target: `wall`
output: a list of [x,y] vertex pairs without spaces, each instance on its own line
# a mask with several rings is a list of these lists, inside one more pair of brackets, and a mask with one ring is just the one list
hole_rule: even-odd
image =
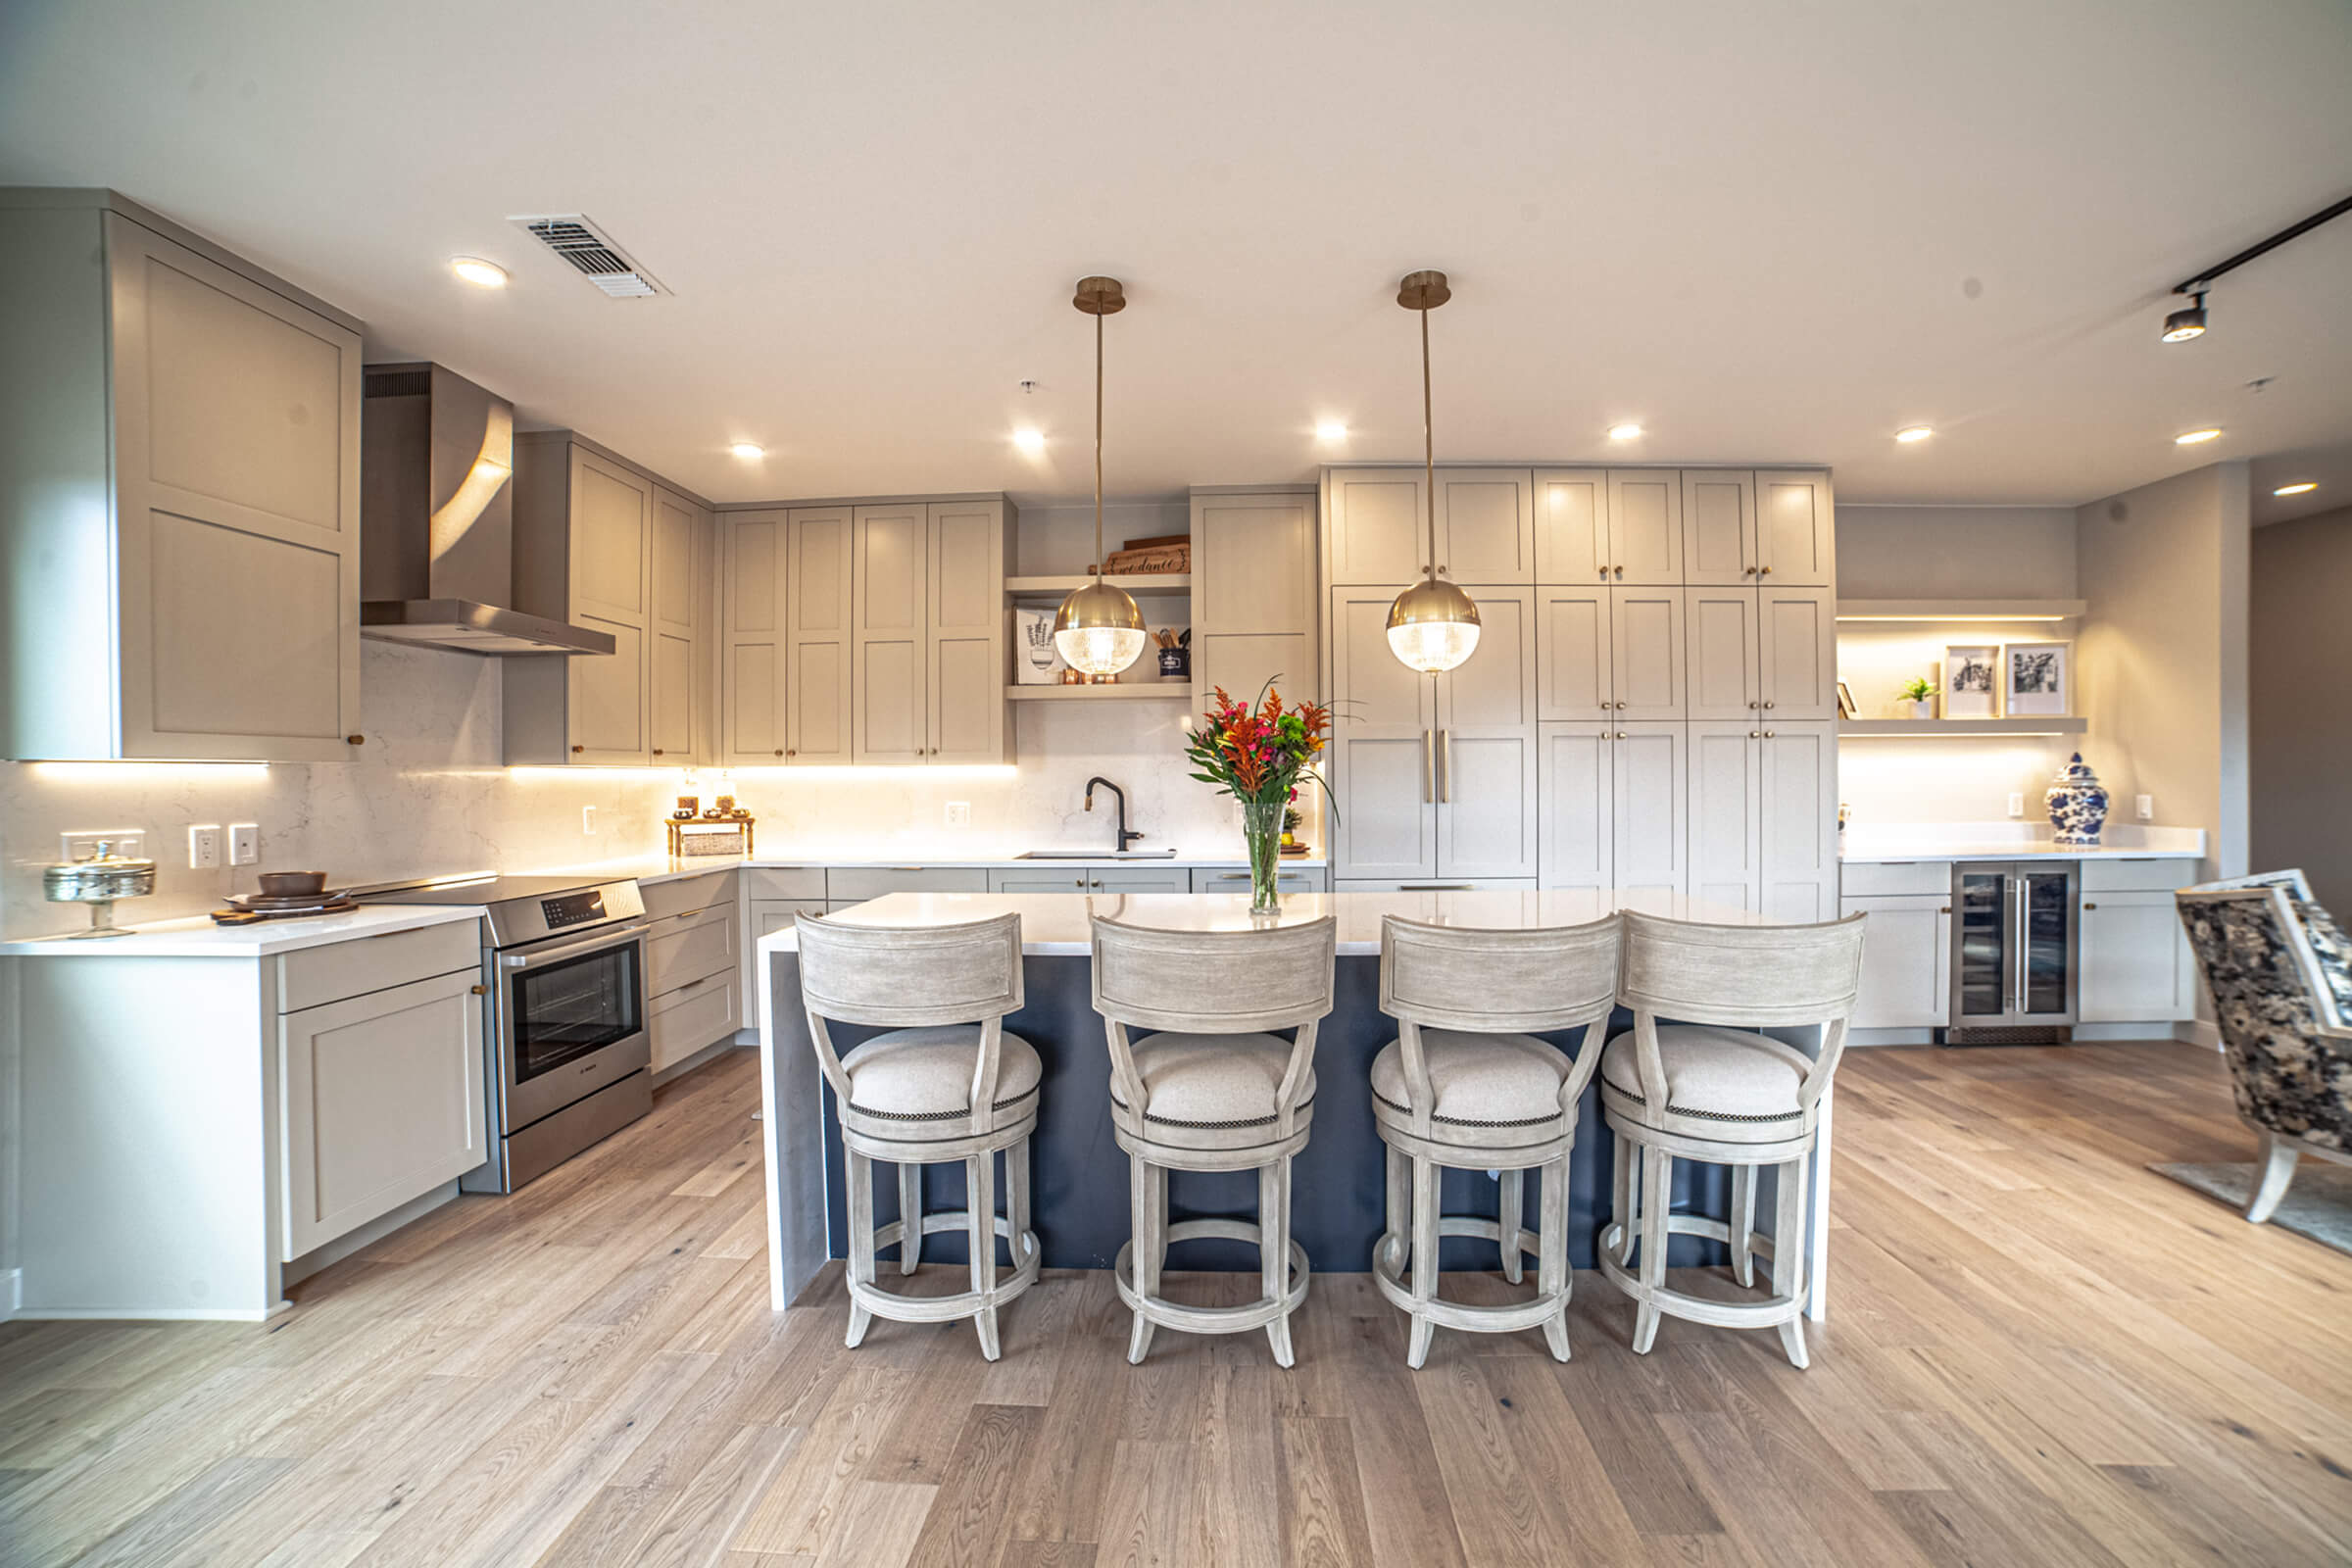
[[2246,463],[2213,465],[2080,508],[2077,513],[2078,587],[2092,611],[2080,631],[2076,673],[2078,709],[2091,719],[2082,749],[2125,812],[2136,793],[2152,794],[2157,824],[2202,827],[2209,832],[2208,876],[2242,875],[2248,863],[2250,815],[2247,783],[2247,632],[2250,494]]
[[2321,902],[2337,910],[2352,910],[2352,830],[2347,830],[2345,812],[2352,772],[2352,711],[2333,692],[2333,682],[2352,662],[2352,508],[2252,530],[2248,687],[2252,867],[2304,867]]

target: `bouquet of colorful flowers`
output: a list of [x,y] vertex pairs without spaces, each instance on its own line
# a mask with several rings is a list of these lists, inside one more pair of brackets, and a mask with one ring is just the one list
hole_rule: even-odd
[[1275,907],[1275,867],[1284,816],[1297,798],[1302,776],[1323,783],[1311,766],[1325,748],[1331,710],[1312,703],[1287,709],[1269,678],[1255,708],[1236,702],[1221,687],[1214,689],[1212,704],[1186,745],[1186,756],[1196,770],[1191,776],[1216,787],[1241,803],[1252,880],[1253,907]]

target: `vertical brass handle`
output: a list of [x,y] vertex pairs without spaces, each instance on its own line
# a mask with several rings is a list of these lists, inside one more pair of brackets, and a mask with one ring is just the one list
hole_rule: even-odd
[[1435,782],[1433,751],[1430,731],[1424,729],[1422,746],[1424,768],[1424,803],[1433,803],[1435,798]]
[[1450,730],[1440,730],[1440,775],[1439,798],[1442,803],[1450,803],[1451,760],[1450,756]]

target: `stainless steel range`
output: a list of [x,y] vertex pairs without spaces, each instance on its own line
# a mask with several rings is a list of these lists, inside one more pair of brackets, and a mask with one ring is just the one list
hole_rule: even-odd
[[510,1193],[650,1111],[650,1043],[645,1014],[645,906],[634,879],[584,883],[575,877],[482,877],[367,893],[363,902],[471,906],[483,910],[489,1123],[497,1130],[490,1160],[460,1182],[465,1191]]

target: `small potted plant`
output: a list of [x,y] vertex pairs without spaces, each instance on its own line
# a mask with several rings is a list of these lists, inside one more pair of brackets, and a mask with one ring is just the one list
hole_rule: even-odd
[[1298,843],[1296,835],[1302,822],[1302,815],[1296,807],[1288,807],[1285,810],[1283,820],[1282,844],[1285,849],[1295,847]]
[[1897,690],[1898,700],[1907,705],[1908,716],[1918,719],[1929,719],[1935,716],[1935,699],[1939,693],[1939,688],[1925,677],[1915,678]]

